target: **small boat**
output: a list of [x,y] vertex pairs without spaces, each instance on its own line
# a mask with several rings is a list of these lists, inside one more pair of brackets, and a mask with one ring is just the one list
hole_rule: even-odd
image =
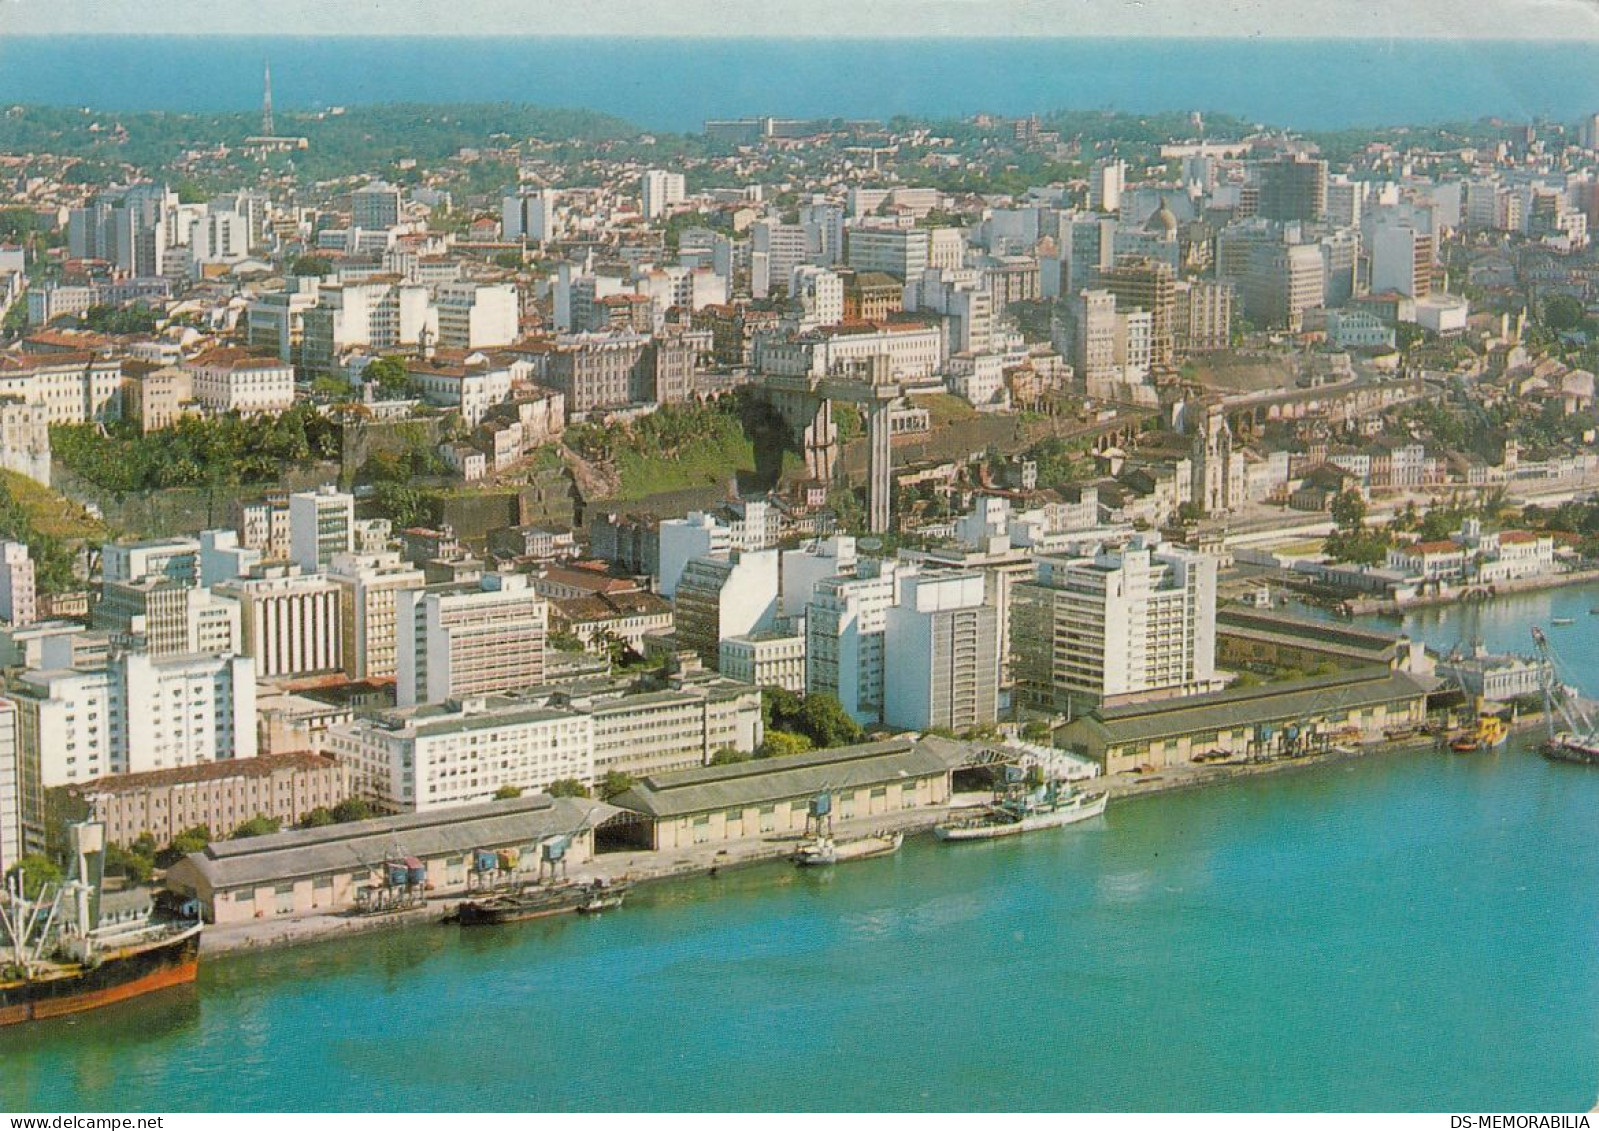
[[1569,626],[1575,623],[1572,618],[1557,617],[1551,619],[1551,624],[1555,626]]
[[1599,615],[1599,606],[1595,606],[1590,608],[1589,613],[1591,615]]
[[597,881],[590,889],[590,897],[587,902],[578,905],[576,909],[579,914],[590,915],[620,908],[630,887],[628,884],[614,884],[604,881]]
[[1085,794],[1052,782],[1030,792],[1006,796],[992,804],[978,816],[946,822],[934,827],[935,837],[941,841],[950,842],[1000,838],[1048,828],[1057,828],[1090,819],[1104,813],[1108,800],[1108,793]]
[[902,846],[904,836],[901,831],[873,833],[862,837],[837,842],[831,836],[818,836],[801,844],[792,857],[795,864],[802,867],[827,866],[843,862],[893,854]]
[[626,888],[601,880],[583,884],[567,881],[544,885],[530,884],[511,892],[504,892],[462,902],[451,919],[465,926],[494,925],[544,917],[576,911],[592,906],[590,913],[608,908],[599,904],[618,907]]
[[1456,753],[1470,753],[1482,750],[1496,749],[1504,745],[1509,736],[1509,726],[1498,716],[1483,712],[1479,717],[1474,727],[1463,731],[1450,741],[1450,750]]

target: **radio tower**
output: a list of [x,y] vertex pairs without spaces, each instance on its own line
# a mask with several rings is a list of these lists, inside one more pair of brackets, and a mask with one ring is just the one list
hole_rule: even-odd
[[270,63],[264,62],[264,89],[262,119],[262,132],[264,136],[270,137],[275,136],[273,117]]

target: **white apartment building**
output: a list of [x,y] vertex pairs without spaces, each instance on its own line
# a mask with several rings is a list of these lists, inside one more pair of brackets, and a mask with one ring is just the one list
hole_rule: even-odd
[[103,423],[121,419],[124,381],[120,360],[70,355],[0,353],[0,398],[10,398],[45,409],[48,424]]
[[335,554],[330,565],[327,578],[345,592],[341,606],[344,673],[354,680],[386,679],[395,676],[397,665],[397,599],[398,593],[425,588],[426,580],[422,571],[401,560],[396,551],[364,554]]
[[816,585],[827,577],[854,576],[857,563],[856,541],[852,536],[841,534],[824,539],[818,539],[796,549],[782,550],[781,565],[779,615],[791,618],[803,617],[811,601]]
[[18,712],[18,733],[23,756],[38,766],[41,784],[46,788],[90,781],[103,776],[197,765],[226,759],[255,757],[257,748],[254,675],[248,658],[233,656],[184,656],[156,659],[140,652],[117,654],[102,668],[27,671],[19,677],[12,698]]
[[427,287],[420,283],[404,283],[391,276],[363,281],[319,286],[317,304],[303,312],[302,363],[307,370],[318,373],[330,373],[338,356],[355,346],[378,352],[418,348],[424,339],[432,343],[438,341],[438,311],[431,301]]
[[1137,535],[1122,549],[1102,549],[1090,558],[1039,557],[1036,578],[1013,587],[1012,646],[1019,697],[1038,706],[1056,710],[1067,705],[1115,705],[1141,697],[1194,694],[1219,689],[1215,666],[1216,561],[1212,557],[1162,545],[1157,536]]
[[516,285],[509,283],[450,282],[439,286],[435,293],[439,344],[450,348],[473,349],[508,346],[517,340],[519,326],[519,300]]
[[491,801],[500,788],[513,787],[529,793],[544,791],[555,781],[576,780],[589,785],[594,779],[592,720],[583,713],[470,697],[462,701],[416,707],[331,727],[325,738],[325,750],[350,767],[352,790],[390,812],[414,812]]
[[502,197],[502,238],[508,241],[523,240],[541,246],[560,235],[558,205],[558,192],[549,188],[523,191],[516,195]]
[[882,721],[885,659],[884,637],[888,609],[898,602],[901,581],[915,572],[914,567],[899,562],[864,559],[857,564],[858,577],[828,577],[817,582],[806,611],[806,694],[824,693],[834,695],[857,722],[872,726]]
[[776,549],[750,552],[736,551],[728,557],[695,557],[688,562],[678,580],[674,596],[674,632],[681,648],[695,650],[708,668],[719,665],[723,640],[772,628],[777,609],[779,557]]
[[663,216],[669,208],[684,201],[686,196],[685,180],[683,174],[653,169],[644,173],[641,182],[641,201],[645,218],[652,220]]
[[790,297],[799,304],[802,311],[801,327],[806,328],[837,325],[844,320],[844,287],[842,278],[834,272],[819,266],[803,265],[794,269],[789,290]]
[[307,574],[326,568],[337,554],[350,552],[354,547],[354,495],[339,491],[332,484],[325,484],[314,491],[296,492],[288,497],[291,561]]
[[193,586],[200,578],[200,541],[180,537],[127,543],[106,543],[101,550],[101,573],[104,581],[133,581],[159,576]]
[[5,541],[0,543],[0,620],[13,627],[22,627],[33,623],[37,618],[35,570],[27,545],[19,542]]
[[194,397],[207,408],[216,413],[235,412],[245,415],[284,412],[294,404],[294,374],[292,366],[277,357],[235,347],[218,347],[207,351],[184,363],[183,368],[191,375]]
[[725,555],[733,549],[732,529],[711,515],[695,511],[682,518],[662,520],[658,525],[659,567],[658,592],[667,599],[674,598],[679,578],[690,559],[704,556]]
[[778,287],[791,285],[795,269],[808,263],[812,254],[812,235],[803,225],[783,223],[768,219],[751,224],[751,292],[755,298],[766,298]]
[[999,611],[986,600],[987,581],[980,570],[923,573],[903,580],[899,601],[886,611],[885,632],[884,722],[891,727],[913,730],[941,727],[961,732],[997,719],[1000,674]]
[[726,638],[720,642],[720,673],[728,678],[762,687],[777,687],[799,694],[805,693],[805,636],[778,632],[774,630]]
[[411,388],[429,404],[457,409],[467,427],[475,427],[482,422],[489,409],[509,399],[513,383],[512,369],[472,357],[464,365],[446,364],[430,360],[411,359],[405,362]]
[[400,591],[396,599],[396,702],[401,707],[508,692],[535,686],[544,681],[548,610],[546,602],[529,586],[528,576],[519,574],[484,574],[477,582]]
[[636,777],[706,765],[717,751],[726,748],[747,754],[753,752],[764,739],[759,688],[718,678],[658,691],[574,702],[573,707],[592,716],[594,748],[593,763],[596,779],[616,770]]
[[0,874],[4,874],[28,852],[43,846],[37,843],[42,837],[42,828],[27,828],[34,824],[33,813],[42,810],[42,798],[36,785],[32,790],[31,804],[24,806],[24,776],[18,730],[18,712],[13,702],[7,699],[0,699]]

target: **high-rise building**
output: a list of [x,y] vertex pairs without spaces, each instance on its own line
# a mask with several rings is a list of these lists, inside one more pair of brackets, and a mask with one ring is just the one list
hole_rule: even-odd
[[351,227],[368,231],[392,228],[399,223],[401,207],[401,191],[397,186],[375,179],[362,188],[351,191]]
[[94,624],[130,641],[138,641],[143,649],[155,658],[188,654],[239,654],[241,650],[241,609],[235,601],[201,586],[195,586],[157,575],[130,581],[104,581],[101,599],[94,611]]
[[902,282],[918,277],[930,266],[931,237],[927,228],[876,228],[854,227],[849,230],[847,242],[848,265],[858,272],[880,272],[891,275]]
[[396,551],[366,554],[337,554],[332,560],[327,578],[345,591],[341,605],[343,653],[343,671],[354,680],[386,679],[395,676],[397,661],[397,601],[398,593],[425,588],[425,574],[411,564],[403,562]]
[[844,282],[838,274],[823,267],[804,265],[794,268],[789,289],[789,297],[801,306],[803,328],[836,325],[844,321]]
[[888,609],[898,601],[901,580],[915,572],[914,568],[893,560],[862,559],[857,566],[857,577],[826,577],[816,583],[806,613],[807,694],[824,693],[835,696],[851,716],[864,726],[882,722],[885,654],[884,637]]
[[726,557],[698,557],[688,560],[677,582],[674,598],[674,632],[681,648],[695,651],[707,667],[716,668],[720,662],[722,640],[771,629],[777,612],[779,589],[779,554],[775,549],[750,552],[737,551]]
[[261,677],[308,676],[340,671],[343,663],[343,590],[321,573],[302,573],[296,566],[270,566],[259,569],[255,575],[217,584],[215,594],[237,601],[242,632],[242,651],[253,660],[256,674]]
[[1018,698],[1030,704],[1050,710],[1115,704],[1146,696],[1194,694],[1220,688],[1215,669],[1216,559],[1161,545],[1157,536],[1137,535],[1128,545],[1082,558],[1039,557],[1035,579],[1014,586],[1011,628]]
[[1297,154],[1285,154],[1275,160],[1261,163],[1258,167],[1259,179],[1259,193],[1256,215],[1274,221],[1316,222],[1324,219],[1327,212],[1327,162]]
[[1147,312],[1151,317],[1150,363],[1156,367],[1168,367],[1173,363],[1175,345],[1173,328],[1176,300],[1176,280],[1174,271],[1165,263],[1154,259],[1130,257],[1120,258],[1115,265],[1101,273],[1101,287],[1115,296],[1117,313],[1135,309]]
[[756,298],[767,298],[779,287],[786,289],[791,286],[795,270],[810,261],[813,248],[812,233],[802,224],[784,224],[777,220],[766,219],[755,222],[750,229],[750,244],[751,294]]
[[18,734],[23,759],[38,767],[39,780],[44,788],[92,781],[107,775],[191,766],[225,759],[255,757],[257,748],[254,674],[249,659],[236,656],[178,656],[158,659],[141,652],[115,653],[103,667],[28,671],[17,678],[11,698],[18,712]]
[[510,345],[518,338],[520,306],[516,285],[509,283],[479,283],[462,281],[442,284],[436,290],[435,300],[437,312],[438,344],[451,348],[473,350]]
[[545,188],[523,191],[515,195],[508,195],[502,198],[502,238],[509,241],[524,240],[531,244],[542,246],[560,236],[557,192],[553,189]]
[[197,540],[179,537],[128,543],[107,543],[101,549],[101,570],[104,581],[132,581],[159,576],[190,585],[196,584],[200,576],[200,544]]
[[529,586],[527,575],[488,573],[473,583],[456,583],[396,593],[396,702],[401,707],[515,691],[538,685],[544,681],[548,610],[546,602]]
[[664,598],[672,599],[683,571],[691,559],[708,556],[725,556],[733,547],[731,528],[709,514],[695,511],[682,518],[661,520],[657,529],[659,573],[657,590]]
[[10,699],[0,699],[0,875],[5,875],[26,853],[42,849],[43,832],[42,821],[29,830],[24,825],[24,812],[43,815],[42,787],[35,789],[33,803],[24,806],[24,771],[18,733],[18,712]]
[[1117,303],[1115,295],[1106,290],[1084,290],[1074,295],[1068,304],[1067,331],[1070,358],[1078,379],[1086,383],[1118,378],[1116,358],[1117,323]]
[[997,609],[987,601],[984,573],[975,570],[926,573],[904,580],[898,602],[886,610],[885,654],[893,659],[884,666],[884,722],[891,727],[920,730],[936,727],[962,731],[993,722],[997,716],[1000,661]]
[[290,554],[292,562],[307,574],[327,568],[337,554],[350,552],[354,547],[354,496],[337,490],[333,485],[326,484],[314,491],[298,492],[289,495]]
[[1118,158],[1106,158],[1094,161],[1090,171],[1088,204],[1091,211],[1099,213],[1114,213],[1119,210],[1124,186],[1126,169],[1125,162]]
[[1408,224],[1381,224],[1375,228],[1372,239],[1370,284],[1373,292],[1395,291],[1410,298],[1424,298],[1431,294],[1433,236]]
[[1173,327],[1175,352],[1180,359],[1195,353],[1227,349],[1231,343],[1231,331],[1234,291],[1230,284],[1200,280],[1185,280],[1178,283]]
[[5,541],[0,543],[0,620],[14,627],[22,627],[34,622],[37,614],[36,603],[35,570],[26,543]]
[[683,202],[686,196],[684,174],[658,170],[649,170],[644,173],[641,184],[642,207],[645,218],[653,220],[662,216],[671,206]]

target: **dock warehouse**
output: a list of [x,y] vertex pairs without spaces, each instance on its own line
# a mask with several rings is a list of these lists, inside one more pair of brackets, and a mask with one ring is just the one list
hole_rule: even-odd
[[518,872],[536,877],[543,843],[568,837],[567,863],[580,864],[592,858],[594,826],[617,812],[612,806],[591,799],[535,796],[381,818],[214,843],[176,863],[166,875],[169,890],[200,902],[206,921],[221,924],[313,912],[336,912],[356,906],[358,889],[379,880],[386,861],[412,857],[426,867],[426,887],[432,895],[465,891],[471,854],[478,849],[518,852]]
[[1099,761],[1108,775],[1147,766],[1157,769],[1187,764],[1197,755],[1258,756],[1282,754],[1295,736],[1311,735],[1351,742],[1381,742],[1388,732],[1416,728],[1425,721],[1428,686],[1416,677],[1384,667],[1373,666],[1316,678],[1226,691],[1180,700],[1129,705],[1090,712],[1056,729],[1056,744]]
[[616,806],[639,815],[631,824],[631,839],[638,847],[667,850],[752,837],[803,833],[811,800],[821,793],[831,794],[834,818],[843,820],[949,803],[952,770],[973,760],[974,747],[941,737],[904,737],[783,757],[650,775],[611,800]]

